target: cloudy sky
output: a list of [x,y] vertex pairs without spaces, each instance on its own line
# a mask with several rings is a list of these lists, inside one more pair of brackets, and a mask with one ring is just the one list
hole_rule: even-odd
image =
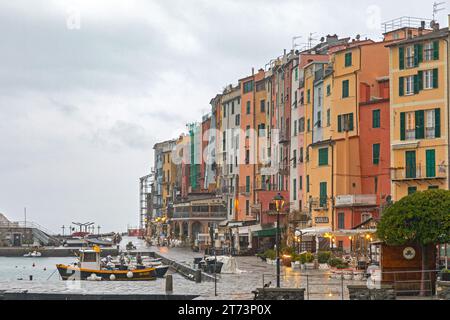
[[[125,230],[128,224],[136,226],[138,222],[138,179],[150,170],[153,161],[152,146],[157,141],[175,137],[185,129],[185,123],[199,119],[208,109],[210,99],[226,85],[250,74],[252,67],[259,68],[292,46],[292,36],[303,36],[297,42],[305,42],[310,32],[315,32],[314,38],[336,33],[340,36],[365,36],[380,39],[380,22],[403,16],[432,17],[432,1],[322,1],[286,0],[280,1],[258,0],[167,0],[163,1],[115,0],[18,0],[10,1],[2,0],[0,7],[0,210],[13,220],[23,220],[23,208],[27,206],[28,218],[58,232],[73,221],[94,221],[109,231]],[[446,10],[437,14],[442,26],[447,26]]]

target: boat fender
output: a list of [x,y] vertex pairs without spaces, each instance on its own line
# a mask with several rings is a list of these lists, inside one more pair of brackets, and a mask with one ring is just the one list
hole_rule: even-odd
[[129,278],[133,278],[133,272],[129,271],[127,274],[128,279]]
[[113,274],[110,275],[110,280],[113,281],[116,279],[115,275]]

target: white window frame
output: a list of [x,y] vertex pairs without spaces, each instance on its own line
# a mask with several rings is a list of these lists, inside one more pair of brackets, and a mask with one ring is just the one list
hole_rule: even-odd
[[412,46],[408,46],[407,48],[406,46],[405,58],[406,62],[405,64],[407,68],[413,68],[414,66],[414,47]]
[[424,70],[423,73],[423,89],[433,89],[433,70]]
[[425,113],[425,137],[428,139],[434,139],[435,137],[435,110],[433,109],[431,110],[426,110]]
[[428,42],[424,45],[423,50],[423,57],[424,61],[429,61],[433,60],[433,51],[434,47],[433,46],[433,42]]
[[405,95],[413,95],[414,93],[414,76],[406,76],[405,79]]
[[412,112],[407,112],[406,115],[406,140],[415,140],[415,113],[414,111]]

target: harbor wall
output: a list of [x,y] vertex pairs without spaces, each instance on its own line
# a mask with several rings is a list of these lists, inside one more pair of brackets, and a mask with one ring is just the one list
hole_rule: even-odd
[[[41,247],[37,250],[42,253],[41,257],[70,257],[74,256],[81,248],[59,248],[45,247]],[[33,251],[33,247],[0,247],[0,257],[22,257],[26,254]],[[119,254],[119,250],[116,248],[102,248],[101,255],[103,258],[109,255],[113,256],[117,256]]]
[[88,294],[66,293],[32,293],[21,290],[16,291],[0,291],[0,301],[3,300],[65,300],[63,301],[72,300],[134,300],[142,301],[151,300],[192,300],[198,297],[198,295],[162,294]]

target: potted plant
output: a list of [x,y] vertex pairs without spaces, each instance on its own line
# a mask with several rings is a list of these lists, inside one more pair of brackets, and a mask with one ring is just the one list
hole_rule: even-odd
[[265,251],[264,254],[265,255],[267,264],[274,264],[274,261],[276,264],[276,254],[275,250],[271,249],[269,249]]
[[318,257],[319,269],[324,270],[330,269],[328,263],[331,257],[331,252],[329,251],[318,252]]
[[335,275],[337,279],[341,279],[341,278],[344,274],[344,279],[345,277],[345,269],[349,268],[348,267],[348,265],[344,262],[341,263],[336,265]]
[[445,268],[441,270],[441,281],[450,281],[450,270]]
[[305,265],[306,269],[314,269],[314,255],[312,253],[308,252],[306,252],[305,254],[304,252]]

